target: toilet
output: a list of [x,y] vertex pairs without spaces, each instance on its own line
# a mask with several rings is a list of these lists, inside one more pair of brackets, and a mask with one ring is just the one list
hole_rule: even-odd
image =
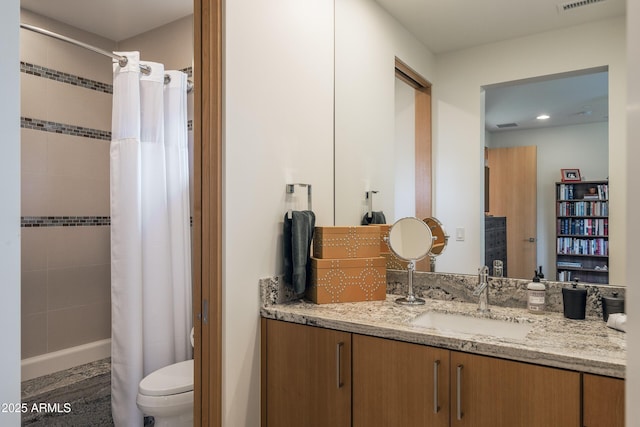
[[[191,427],[193,423],[193,416],[194,396],[193,392],[194,378],[194,360],[190,359],[161,368],[149,374],[140,381],[136,400],[138,408],[142,411],[144,415],[154,417],[154,427]],[[191,345],[194,346],[194,329],[192,328],[190,336]]]
[[138,406],[145,416],[154,416],[154,427],[191,427],[193,423],[193,414],[194,396],[193,392],[194,376],[193,358],[161,368],[146,376],[139,384],[138,393],[136,401]]

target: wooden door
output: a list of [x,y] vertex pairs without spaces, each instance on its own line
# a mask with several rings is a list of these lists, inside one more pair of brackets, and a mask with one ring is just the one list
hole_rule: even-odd
[[482,427],[579,427],[581,418],[580,373],[458,352],[451,352],[451,426]]
[[443,427],[449,425],[449,351],[420,345],[354,334],[353,339],[353,427],[418,426]]
[[583,423],[584,427],[596,427],[600,426],[615,427],[624,427],[625,423],[625,380],[588,374],[583,374]]
[[265,363],[263,404],[264,406],[263,419],[268,427],[298,427],[302,426],[315,427],[347,427],[351,425],[351,333],[342,332],[273,320],[266,320],[266,336],[264,352]]
[[494,148],[488,150],[489,182],[489,213],[495,217],[507,217],[507,269],[509,277],[514,278],[531,279],[537,267],[537,226],[537,154],[535,146],[518,147]]

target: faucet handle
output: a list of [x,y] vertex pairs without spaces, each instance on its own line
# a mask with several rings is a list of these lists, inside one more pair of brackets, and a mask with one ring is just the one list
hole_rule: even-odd
[[478,268],[478,273],[479,281],[480,283],[484,283],[486,282],[488,277],[489,271],[488,267],[486,265]]

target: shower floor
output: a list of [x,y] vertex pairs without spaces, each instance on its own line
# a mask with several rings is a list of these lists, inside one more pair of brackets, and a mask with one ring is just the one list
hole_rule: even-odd
[[113,426],[111,412],[110,379],[110,358],[101,360],[22,382],[22,426]]

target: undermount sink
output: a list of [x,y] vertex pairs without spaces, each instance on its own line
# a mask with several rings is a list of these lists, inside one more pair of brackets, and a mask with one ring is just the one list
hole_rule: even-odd
[[467,334],[478,335],[487,335],[500,338],[517,339],[524,339],[531,330],[533,325],[526,323],[520,323],[509,321],[496,319],[482,318],[457,314],[434,312],[427,312],[418,316],[410,322],[412,325],[422,327]]

